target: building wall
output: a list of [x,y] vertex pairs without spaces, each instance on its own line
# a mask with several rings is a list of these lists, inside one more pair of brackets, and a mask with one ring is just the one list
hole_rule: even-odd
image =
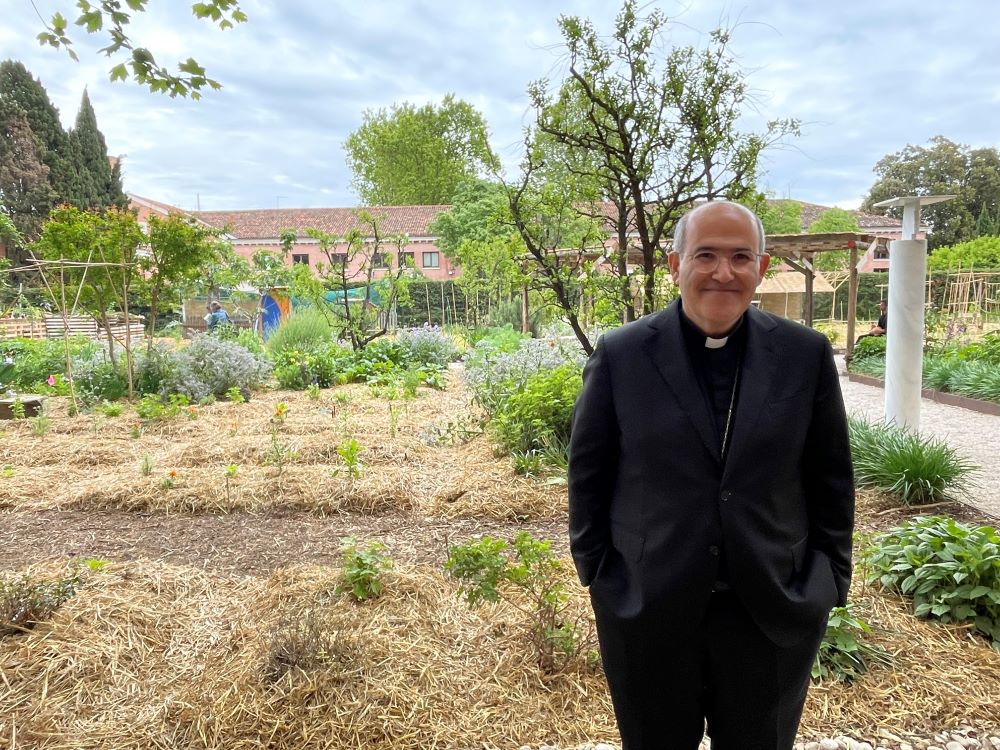
[[[412,255],[415,269],[431,280],[440,281],[457,278],[461,271],[449,261],[433,241],[425,240],[410,241],[403,249],[403,253]],[[329,265],[330,261],[326,254],[320,250],[318,243],[300,241],[294,244],[285,261],[289,265],[296,263],[307,263],[315,273],[318,263]],[[279,242],[249,242],[237,240],[233,244],[234,252],[249,260],[255,251],[260,249],[281,253],[282,248]],[[385,244],[382,251],[389,258],[390,270],[398,269],[397,248],[390,244]],[[364,259],[357,256],[348,266],[348,273],[355,276],[360,282],[364,277],[359,273]],[[330,250],[331,254],[347,253],[348,245],[342,242]],[[378,279],[385,275],[386,270],[376,269],[374,278]]]

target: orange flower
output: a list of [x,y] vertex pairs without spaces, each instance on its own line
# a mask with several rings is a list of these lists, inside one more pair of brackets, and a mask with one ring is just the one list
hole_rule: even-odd
[[168,473],[171,478],[175,478],[178,476],[178,472],[176,470],[172,470]]

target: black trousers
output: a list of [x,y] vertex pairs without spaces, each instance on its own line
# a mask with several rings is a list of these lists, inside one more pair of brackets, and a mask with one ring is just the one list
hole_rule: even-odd
[[825,631],[825,621],[792,648],[779,648],[760,631],[734,591],[714,593],[703,621],[683,638],[668,634],[676,628],[665,626],[659,638],[648,624],[610,619],[595,608],[602,656],[624,750],[696,750],[707,728],[714,750],[788,750],[792,749],[809,683],[811,667]]

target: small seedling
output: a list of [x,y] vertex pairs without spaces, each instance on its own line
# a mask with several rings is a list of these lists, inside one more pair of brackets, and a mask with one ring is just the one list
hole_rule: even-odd
[[5,478],[11,478],[15,476],[15,470],[12,465],[6,464],[8,465],[4,465],[2,469],[0,469],[0,474]]
[[149,476],[152,474],[154,466],[151,456],[146,452],[142,457],[140,464],[140,473],[144,476]]
[[101,413],[106,417],[112,418],[119,416],[123,413],[123,405],[119,403],[114,403],[105,401],[101,407]]
[[383,590],[382,574],[393,566],[386,552],[385,546],[378,542],[370,542],[362,548],[355,537],[346,537],[341,540],[341,548],[343,563],[343,581],[338,587],[338,591],[346,591],[359,603],[379,596]]
[[306,396],[311,400],[319,400],[321,395],[321,390],[318,384],[310,384],[306,389]]
[[231,480],[235,478],[239,469],[239,464],[231,463],[226,466],[224,475],[225,479],[225,483],[227,503],[230,503],[231,499]]
[[[363,469],[363,464],[358,460],[363,447],[354,437],[345,439],[337,448],[336,451],[344,463],[344,467],[349,477],[353,480],[359,479]],[[340,474],[340,468],[333,471],[335,477]]]
[[161,490],[168,490],[173,488],[176,484],[178,476],[178,472],[175,470],[171,470],[166,476],[162,478],[159,485]]
[[226,399],[234,403],[245,403],[246,399],[244,397],[240,388],[234,385],[225,392]]

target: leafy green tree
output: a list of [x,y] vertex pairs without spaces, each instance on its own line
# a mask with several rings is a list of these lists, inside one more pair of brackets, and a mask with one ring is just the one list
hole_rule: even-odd
[[[95,3],[79,0],[75,3],[78,10],[74,24],[86,29],[87,33],[104,35],[108,44],[99,51],[119,61],[110,70],[110,79],[123,81],[130,77],[154,92],[166,93],[172,97],[187,96],[198,100],[205,85],[215,90],[221,88],[219,82],[208,77],[204,68],[191,58],[178,63],[176,72],[160,65],[148,48],[138,45],[128,34],[128,27],[132,19],[131,13],[145,12],[149,0],[125,0],[126,10],[120,0],[101,0]],[[191,4],[192,12],[197,18],[210,21],[224,30],[247,20],[237,0],[208,0]],[[38,37],[40,44],[64,49],[73,60],[79,60],[68,34],[69,20],[60,12],[55,12]]]
[[516,259],[527,251],[512,223],[506,190],[501,184],[485,180],[471,180],[462,183],[452,199],[452,208],[438,215],[428,230],[438,237],[437,245],[442,252],[463,269],[456,282],[466,295],[483,294],[487,297],[489,308],[510,298],[523,282],[523,277]]
[[488,143],[487,125],[481,114],[471,105],[449,94],[439,106],[429,104],[419,107],[407,103],[364,113],[362,125],[349,135],[345,143],[348,164],[354,175],[353,184],[364,202],[370,205],[437,205],[449,202],[462,181],[483,174],[497,163]]
[[79,199],[81,207],[88,209],[111,207],[126,208],[129,204],[121,185],[120,167],[117,162],[113,168],[109,161],[106,143],[103,135],[98,128],[95,113],[85,88],[74,128],[69,135],[77,160],[80,190]]
[[[1000,209],[1000,152],[995,148],[970,149],[939,135],[932,138],[928,147],[908,145],[900,151],[883,157],[874,168],[877,178],[862,206],[864,211],[875,211],[874,203],[897,196],[949,194],[958,196],[952,200],[927,206],[921,210],[921,218],[933,228],[927,242],[931,249],[963,242],[977,236],[977,219],[984,213],[994,217]],[[891,209],[890,213],[901,216],[900,209]]]
[[[558,20],[569,59],[568,75],[553,92],[547,79],[533,83],[528,90],[535,110],[535,125],[528,138],[519,181],[509,192],[515,222],[542,278],[551,285],[566,274],[553,273],[554,246],[532,231],[525,199],[546,166],[545,142],[533,138],[536,130],[577,157],[566,160],[567,169],[579,178],[570,188],[596,184],[605,200],[620,200],[617,212],[607,218],[613,237],[632,236],[640,254],[643,308],[653,310],[665,299],[663,249],[678,218],[698,201],[722,198],[741,201],[755,195],[758,156],[765,147],[797,129],[794,121],[771,122],[762,133],[741,132],[737,124],[749,99],[745,79],[729,50],[729,32],[714,31],[704,49],[680,45],[661,55],[669,28],[666,16],[657,10],[644,19],[638,16],[635,0],[625,0],[610,40],[599,34],[589,20],[564,15]],[[568,280],[553,292],[586,352],[593,347],[566,305],[575,303]],[[576,200],[566,206],[583,218],[595,219],[594,207]]]
[[[353,349],[359,351],[372,341],[388,332],[388,316],[398,302],[407,302],[407,284],[417,273],[402,253],[410,241],[405,234],[386,236],[382,229],[382,218],[360,209],[356,214],[359,224],[341,237],[313,228],[305,229],[306,235],[317,241],[320,251],[327,257],[327,262],[317,264],[315,277],[302,265],[297,270],[292,289],[295,296],[310,300],[316,308],[332,316],[332,324],[339,337],[350,341]],[[283,245],[289,251],[296,234],[292,232],[282,234]],[[376,271],[384,269],[378,279]]]
[[764,226],[765,234],[800,234],[802,230],[802,204],[796,201],[787,199],[775,200],[764,200],[758,213]]
[[80,187],[76,155],[69,137],[61,125],[58,110],[51,102],[45,89],[20,62],[8,60],[0,63],[0,101],[13,103],[23,112],[29,127],[39,141],[39,155],[49,171],[48,180],[53,192],[53,206],[61,202],[80,206]]
[[[150,302],[149,329],[151,333],[155,330],[158,317],[163,307],[181,304],[183,292],[201,280],[203,267],[220,261],[223,244],[218,241],[218,230],[207,227],[193,219],[174,212],[164,219],[152,215],[148,220],[147,253],[140,256],[139,265],[144,272]],[[147,345],[152,348],[152,335]]]
[[928,260],[928,269],[932,271],[1000,271],[1000,237],[994,236],[985,236],[951,246],[940,247],[931,254]]
[[42,160],[40,144],[31,129],[23,110],[13,101],[0,97],[0,214],[5,222],[10,222],[9,230],[3,239],[7,247],[7,255],[18,263],[23,260],[23,238],[33,239],[37,237],[54,201],[54,193],[48,181],[49,169]]
[[[855,213],[836,207],[822,212],[808,228],[808,232],[812,234],[843,232],[861,232]],[[838,271],[846,268],[850,257],[848,249],[817,253],[813,261],[815,267],[821,271]]]
[[86,212],[72,206],[61,206],[54,210],[42,230],[41,237],[30,247],[34,256],[44,261],[66,261],[70,263],[42,264],[43,272],[49,288],[61,295],[60,284],[65,284],[67,297],[72,300],[79,290],[79,304],[107,330],[108,355],[112,364],[116,363],[115,345],[110,332],[114,310],[124,310],[125,301],[137,276],[137,253],[144,241],[142,230],[131,212],[112,209],[100,213]]

